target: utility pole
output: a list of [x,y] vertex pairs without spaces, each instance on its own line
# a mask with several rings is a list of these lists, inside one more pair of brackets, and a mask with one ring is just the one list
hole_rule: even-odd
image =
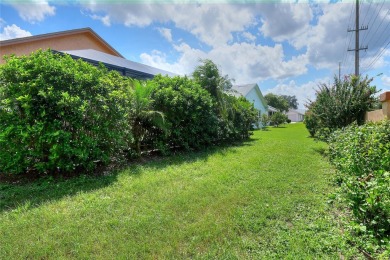
[[355,75],[358,76],[359,76],[359,51],[362,50],[367,50],[368,48],[368,46],[360,47],[359,44],[359,31],[368,29],[368,26],[361,26],[360,28],[359,21],[359,0],[356,0],[356,12],[355,25],[355,29],[348,29],[348,33],[349,32],[355,31],[355,49],[348,49],[348,51],[354,51],[355,53]]

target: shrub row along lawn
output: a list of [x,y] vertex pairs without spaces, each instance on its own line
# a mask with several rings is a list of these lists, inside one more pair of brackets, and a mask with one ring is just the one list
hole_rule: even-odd
[[109,259],[114,257],[143,258],[289,258],[293,259],[349,257],[358,253],[345,244],[333,211],[327,203],[328,196],[335,189],[328,184],[332,168],[322,154],[327,145],[309,138],[303,124],[293,124],[283,128],[272,128],[268,131],[255,131],[250,141],[238,146],[213,148],[203,152],[182,154],[136,163],[117,173],[98,177],[83,176],[65,180],[44,179],[28,184],[0,184],[0,258],[6,259],[27,258],[86,258]]

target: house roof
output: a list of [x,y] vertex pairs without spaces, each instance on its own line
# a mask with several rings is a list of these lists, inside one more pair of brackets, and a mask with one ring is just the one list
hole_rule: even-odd
[[251,90],[257,86],[259,86],[255,83],[251,83],[253,84],[237,85],[232,86],[232,90],[234,90],[238,92],[240,94],[245,97]]
[[79,50],[61,51],[61,53],[66,53],[70,55],[75,59],[80,58],[90,63],[94,64],[103,63],[107,68],[115,70],[120,71],[123,75],[135,78],[139,78],[144,79],[152,78],[159,74],[171,76],[178,76],[176,74],[163,70],[146,65],[128,60],[124,58],[119,57],[102,52],[90,49],[85,50]]
[[61,36],[64,36],[78,34],[84,34],[86,33],[91,35],[101,43],[109,49],[119,57],[123,57],[122,55],[109,44],[94,31],[91,28],[88,27],[84,28],[62,31],[44,34],[37,35],[33,36],[24,37],[0,41],[0,46],[3,47],[14,44],[25,43],[32,42],[40,40],[44,40],[53,38]]
[[268,110],[273,112],[277,112],[279,111],[275,108],[269,105],[268,106]]
[[254,89],[255,89],[261,101],[267,110],[268,108],[268,106],[266,101],[257,83],[253,83],[249,84],[241,85],[236,85],[232,86],[233,94],[234,96],[238,96],[241,95],[245,97]]

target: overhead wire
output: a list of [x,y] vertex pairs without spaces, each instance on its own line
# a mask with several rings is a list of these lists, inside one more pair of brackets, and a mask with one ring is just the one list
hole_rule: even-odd
[[384,48],[381,48],[379,53],[373,60],[366,68],[368,68],[364,71],[368,71],[369,69],[373,67],[373,66],[377,61],[383,54],[385,50],[386,50],[390,43],[390,41],[389,41]]
[[[379,10],[379,11],[376,12],[376,15],[373,22],[371,23],[374,24],[375,24],[375,22],[379,14],[382,9],[385,2],[385,0],[383,0],[382,4]],[[365,34],[362,40],[363,43],[368,36],[369,35],[370,35],[371,30],[366,34]],[[367,24],[367,26],[369,26],[372,19],[372,15],[371,18]],[[378,2],[375,8],[375,12],[377,10],[377,6],[380,4]]]
[[[381,15],[384,5],[386,0],[381,1],[376,3],[375,7],[371,8],[373,1],[370,1],[365,13],[362,24],[363,26],[369,16],[367,27],[370,25],[370,30],[365,33],[361,42],[366,46],[370,45],[375,48],[375,46],[384,46],[380,47],[370,60],[366,59],[364,63],[369,65],[361,67],[366,71],[373,67],[376,63],[382,56],[390,45],[390,41],[387,42],[388,38],[383,38],[387,35],[386,33],[390,25],[390,21],[384,26],[386,18],[390,13],[390,8],[385,15]],[[351,26],[351,20],[354,8],[352,4],[348,22],[348,27],[347,34],[345,38],[344,50],[346,50],[343,56],[342,61],[343,67],[345,71],[352,73],[354,68],[353,63],[353,51],[349,51],[351,47],[350,45],[352,41],[353,33],[348,38],[348,32],[352,31]],[[361,10],[365,9],[362,0],[359,5],[359,7]],[[367,51],[360,57],[363,58],[367,55]],[[377,16],[381,16],[382,19],[379,21]],[[376,35],[380,35],[379,37],[375,37]],[[382,43],[378,45],[378,43]],[[356,20],[355,25],[356,27]]]
[[[382,36],[386,36],[387,35],[383,32],[386,32],[387,29],[390,24],[390,20],[387,24],[387,25],[380,35],[380,37],[374,37],[370,39],[371,40],[367,42],[367,45],[373,46],[371,47],[374,48],[376,47],[378,42],[380,42],[378,41],[384,37]],[[383,18],[380,24],[377,28],[373,35],[378,35],[376,34],[378,30],[381,26],[382,26],[383,22],[386,18],[387,14],[388,16],[390,12],[390,9],[389,9],[386,14]],[[376,41],[372,44],[370,44],[372,39],[375,38],[376,38]],[[382,44],[378,45],[381,46],[382,46]]]
[[371,6],[372,2],[371,0],[370,3],[367,9],[368,10],[365,15],[363,19],[362,24],[366,23],[365,22],[365,20],[367,16]]
[[[379,24],[376,28],[376,30],[370,30],[371,32],[374,31],[374,32],[371,37],[367,42],[367,45],[372,46],[372,48],[374,48],[378,45],[378,49],[372,57],[371,59],[366,59],[365,62],[362,67],[365,72],[373,68],[376,63],[385,52],[390,43],[390,42],[386,42],[390,39],[387,37],[388,33],[386,33],[388,29],[390,24],[390,20],[384,28],[383,30],[378,30],[382,27],[383,23],[390,13],[390,8],[382,18],[381,22]],[[381,12],[383,5],[385,1],[383,1],[381,7],[377,13],[374,22]],[[380,35],[379,37],[375,37],[376,35]],[[366,53],[365,53],[364,57],[368,54]],[[372,44],[370,42],[374,41]],[[382,42],[379,44],[377,43]],[[380,33],[377,32],[380,31]]]

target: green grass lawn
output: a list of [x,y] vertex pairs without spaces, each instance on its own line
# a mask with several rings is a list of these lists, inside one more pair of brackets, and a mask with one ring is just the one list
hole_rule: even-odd
[[328,196],[335,189],[330,184],[332,168],[321,154],[327,146],[310,138],[303,124],[292,124],[284,128],[269,128],[270,131],[255,131],[250,141],[238,146],[214,148],[207,151],[172,156],[144,163],[134,164],[127,169],[111,175],[96,177],[79,177],[67,180],[40,180],[30,184],[0,184],[0,259],[37,258],[91,258],[95,259],[130,258],[217,258],[221,259],[266,258],[285,258],[289,259],[322,258],[338,259],[343,256],[348,257],[356,253],[345,244],[332,208],[327,205]]

